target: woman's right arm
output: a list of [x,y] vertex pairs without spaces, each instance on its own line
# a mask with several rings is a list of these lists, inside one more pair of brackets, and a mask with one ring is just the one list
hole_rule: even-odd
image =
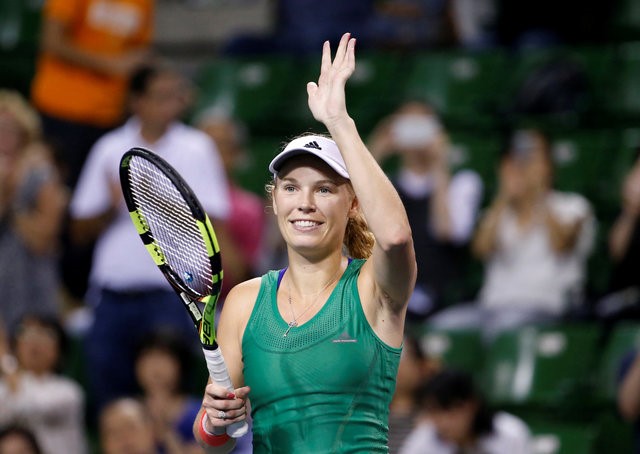
[[[205,429],[205,433],[223,435],[217,440],[224,441],[224,428],[232,423],[246,420],[247,408],[247,400],[250,389],[244,385],[242,354],[242,337],[258,294],[261,278],[256,278],[238,285],[231,290],[224,302],[217,328],[216,337],[232,382],[235,388],[234,392],[230,393],[227,389],[210,380],[206,386],[201,409],[194,423],[193,430],[195,438],[208,454],[228,453],[235,445],[235,440],[230,438],[219,446],[212,446],[206,442],[202,435],[201,429]],[[217,417],[220,411],[226,412],[228,418],[224,420]]]

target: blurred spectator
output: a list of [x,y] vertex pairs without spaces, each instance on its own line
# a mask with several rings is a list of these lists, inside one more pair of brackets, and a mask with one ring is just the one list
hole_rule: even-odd
[[611,290],[616,291],[633,287],[640,288],[640,239],[640,181],[640,151],[639,149],[633,166],[629,171],[622,186],[621,195],[621,210],[610,231],[609,238],[609,253],[615,266],[612,275]]
[[640,357],[634,349],[624,355],[621,361],[618,376],[617,407],[619,412],[623,419],[633,425],[634,445],[633,454],[640,454]]
[[412,432],[401,450],[401,454],[418,454],[427,453],[450,454],[464,453],[473,454],[531,454],[529,429],[523,421],[513,415],[503,412],[495,413],[488,408],[483,397],[474,385],[472,377],[466,373],[450,370],[444,370],[428,380],[419,393],[419,402],[424,418]]
[[622,319],[640,318],[640,278],[637,271],[640,264],[640,225],[638,221],[640,217],[640,147],[636,152],[633,166],[629,170],[621,186],[620,195],[621,205],[617,216],[608,234],[608,244],[609,254],[612,264],[609,283],[605,296],[596,302],[595,313],[601,320],[615,322]]
[[482,181],[476,173],[470,170],[464,170],[452,174],[449,166],[448,141],[445,131],[432,108],[422,101],[408,101],[403,104],[390,116],[382,120],[373,132],[368,145],[373,155],[381,164],[392,155],[399,155],[399,168],[391,178],[405,206],[414,236],[418,274],[416,286],[408,307],[408,315],[412,318],[422,319],[443,306],[446,295],[462,272],[465,247],[472,235],[483,190]]
[[47,0],[43,10],[40,54],[32,88],[32,100],[41,113],[45,135],[53,140],[60,146],[69,169],[68,184],[73,187],[89,150],[95,141],[109,129],[114,127],[122,121],[127,80],[134,70],[149,58],[148,49],[152,35],[154,0]]
[[58,239],[68,195],[62,183],[50,148],[40,141],[40,122],[37,114],[21,96],[14,92],[0,90],[0,296],[0,321],[10,328],[26,312],[57,314],[61,311],[59,296],[60,285],[57,269],[57,254]]
[[135,368],[138,385],[142,391],[142,400],[153,424],[156,445],[166,454],[176,454],[203,453],[202,448],[196,443],[192,430],[193,423],[199,411],[201,401],[189,395],[187,388],[189,372],[189,360],[191,353],[180,338],[167,331],[158,331],[145,337],[136,357]]
[[477,230],[473,245],[474,252],[485,263],[485,276],[478,303],[454,307],[436,316],[432,322],[438,326],[448,328],[470,326],[484,329],[489,338],[504,329],[512,328],[527,323],[541,323],[555,320],[571,311],[579,309],[583,299],[586,263],[594,242],[595,220],[589,202],[579,194],[558,192],[552,189],[552,160],[548,139],[538,130],[519,130],[514,133],[500,163],[500,180],[498,193],[487,210]]
[[354,0],[347,2],[340,0],[331,0],[320,2],[309,0],[278,0],[272,2],[273,10],[273,20],[272,33],[265,35],[246,35],[241,33],[236,36],[232,36],[228,42],[223,45],[221,53],[229,55],[255,55],[276,53],[304,55],[322,48],[322,43],[326,40],[337,42],[345,30],[351,32],[353,36],[358,38],[359,44],[366,45],[366,32],[367,24],[374,11],[374,0]]
[[214,141],[222,159],[229,186],[229,195],[231,203],[231,211],[227,220],[227,229],[233,244],[233,249],[224,251],[222,258],[225,272],[223,286],[223,296],[227,293],[232,287],[241,282],[257,275],[258,269],[258,261],[265,233],[266,220],[265,209],[265,200],[253,193],[242,188],[235,180],[235,173],[238,169],[248,158],[246,149],[247,135],[246,127],[234,119],[217,109],[213,108],[205,111],[198,115],[195,122],[196,126],[208,134]]
[[188,104],[189,92],[183,77],[169,67],[144,67],[135,73],[131,81],[131,108],[133,115],[126,124],[102,137],[92,149],[71,201],[72,231],[75,240],[80,244],[97,240],[90,278],[91,286],[86,299],[94,311],[94,319],[85,342],[88,367],[87,371],[91,393],[98,407],[108,400],[123,395],[131,395],[135,389],[134,364],[134,349],[150,330],[163,326],[173,327],[195,346],[198,340],[191,320],[180,301],[147,253],[132,223],[121,192],[118,170],[121,157],[132,146],[143,146],[153,151],[173,165],[193,189],[215,226],[221,249],[225,250],[226,233],[220,221],[227,218],[230,208],[226,178],[214,144],[207,135],[178,121]]
[[385,0],[375,2],[375,14],[373,14],[367,31],[371,37],[372,45],[378,48],[392,48],[408,50],[415,50],[453,45],[456,41],[452,0]]
[[495,22],[497,11],[496,4],[497,0],[451,0],[452,5],[451,8],[452,19],[456,40],[459,45],[465,48],[473,50],[478,50],[496,46],[495,26]]
[[121,454],[125,453],[144,454],[161,454],[155,446],[153,425],[152,420],[142,403],[132,398],[121,398],[111,402],[102,409],[99,420],[100,446],[102,454]]
[[0,454],[42,454],[43,451],[41,450],[35,437],[31,431],[19,425],[11,425],[0,428]]
[[450,0],[353,0],[349,1],[333,0],[319,2],[311,0],[281,0],[273,2],[273,32],[266,35],[236,35],[223,45],[222,53],[229,55],[267,54],[272,53],[303,55],[320,50],[324,41],[337,42],[344,31],[348,31],[358,40],[359,49],[385,48],[404,49],[420,49],[452,44],[454,39]]
[[474,242],[474,249],[478,256],[486,261],[487,272],[485,283],[481,292],[481,300],[486,307],[508,307],[514,305],[537,308],[558,316],[569,309],[570,304],[581,298],[585,277],[585,264],[593,245],[595,225],[592,209],[588,201],[578,194],[557,192],[552,189],[553,166],[548,139],[538,130],[520,130],[514,134],[507,153],[500,163],[500,190],[483,219]]
[[[127,80],[135,69],[150,58],[149,47],[153,31],[155,0],[46,0],[43,11],[40,52],[32,85],[31,96],[34,104],[40,112],[45,136],[59,148],[66,169],[65,180],[70,189],[74,187],[88,152],[97,139],[123,121]],[[68,225],[64,226],[62,239],[61,275],[69,302],[78,304],[86,291],[94,243],[90,243],[80,247],[70,244]]]
[[407,336],[404,341],[396,382],[396,389],[390,405],[388,441],[390,454],[397,454],[409,434],[417,423],[420,409],[415,398],[417,390],[433,375],[438,371],[439,363],[427,357],[424,353],[419,343],[415,337]]
[[3,373],[0,380],[0,425],[18,421],[33,430],[45,454],[82,454],[87,452],[84,418],[84,397],[82,389],[76,382],[60,374],[60,366],[65,353],[66,338],[61,325],[55,318],[28,314],[13,330],[11,338],[15,359],[12,364],[9,350],[0,346],[0,355],[3,359]]

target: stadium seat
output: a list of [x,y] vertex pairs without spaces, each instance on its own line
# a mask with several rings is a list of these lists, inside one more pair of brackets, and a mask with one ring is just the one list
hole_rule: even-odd
[[635,0],[620,0],[614,3],[616,5],[612,22],[612,28],[613,36],[621,40],[640,39],[640,3]]
[[481,178],[484,185],[484,199],[489,201],[498,182],[498,167],[500,151],[502,146],[501,139],[498,134],[488,131],[481,133],[474,133],[460,132],[454,129],[450,133],[451,148],[449,157],[451,165],[453,171],[458,171],[464,169],[470,169],[476,171]]
[[30,84],[35,71],[35,62],[37,55],[40,30],[41,8],[41,2],[13,0],[0,1],[0,88],[7,88],[17,90],[27,97],[30,90]]
[[428,99],[436,107],[441,115],[452,123],[478,126],[490,124],[494,124],[497,102],[501,92],[501,76],[507,67],[507,60],[501,51],[492,51],[483,53],[437,52],[423,53],[415,55],[408,70],[405,92],[406,97],[414,96]]
[[611,408],[599,412],[599,414],[595,415],[598,420],[599,430],[598,436],[596,442],[596,448],[594,452],[599,453],[630,453],[634,452],[634,433],[633,425],[621,419],[615,408]]
[[618,149],[615,132],[607,130],[578,130],[552,133],[552,154],[554,162],[554,171],[555,187],[560,190],[579,193],[591,200],[598,200],[603,190],[608,184],[606,178],[615,161],[611,157]]
[[550,327],[540,327],[530,326],[500,334],[488,347],[485,359],[484,376],[485,390],[489,401],[497,405],[526,408],[558,409],[572,411],[572,406],[580,407],[589,403],[587,399],[573,399],[591,385],[589,378],[594,364],[599,331],[596,327],[587,324]]
[[[403,69],[405,62],[396,54],[388,52],[364,52],[358,54],[356,68],[346,86],[347,105],[349,113],[354,119],[361,133],[366,136],[380,119],[389,114],[395,109],[402,99],[402,92],[397,88],[402,86],[405,72]],[[319,65],[318,58],[314,57],[296,61],[295,87],[291,87],[285,101],[287,105],[284,109],[285,121],[299,132],[309,129],[317,130],[320,126],[313,118],[308,110],[306,83],[310,81],[317,81],[319,73]]]
[[541,422],[527,421],[532,434],[532,454],[591,454],[596,452],[595,450],[597,433],[597,428],[582,424],[581,425],[561,422],[548,421]]
[[588,120],[594,125],[611,124],[610,118],[602,113],[605,102],[611,95],[612,85],[614,78],[610,69],[615,63],[615,49],[611,46],[592,47],[558,47],[534,49],[514,55],[510,61],[511,66],[509,76],[505,78],[502,90],[502,111],[509,115],[511,120],[522,120],[538,122],[547,127],[573,127]]
[[596,389],[596,395],[603,403],[614,406],[616,399],[618,375],[621,361],[625,354],[635,349],[640,349],[640,323],[636,322],[624,322],[614,328],[609,337],[600,358],[597,371],[598,379],[598,385]]
[[451,330],[431,329],[427,328],[421,334],[419,340],[424,352],[431,358],[439,360],[444,366],[464,370],[471,373],[474,373],[481,369],[483,358],[483,346],[480,331],[471,329],[459,330]]
[[640,92],[637,88],[637,82],[640,75],[640,41],[624,43],[620,45],[618,51],[618,57],[619,61],[616,64],[615,79],[610,88],[606,106],[618,119],[623,120],[630,124],[635,124],[635,120],[640,119]]
[[237,170],[235,177],[237,182],[240,186],[261,196],[265,196],[265,186],[269,181],[271,177],[268,171],[268,165],[271,160],[284,145],[286,139],[280,137],[264,136],[251,138],[248,144],[248,161]]
[[247,124],[253,133],[269,133],[276,127],[284,97],[290,96],[292,90],[305,90],[305,87],[292,87],[291,76],[295,69],[291,60],[283,57],[257,57],[253,58],[236,58],[218,59],[205,63],[194,79],[199,91],[194,114],[214,106],[234,115]]

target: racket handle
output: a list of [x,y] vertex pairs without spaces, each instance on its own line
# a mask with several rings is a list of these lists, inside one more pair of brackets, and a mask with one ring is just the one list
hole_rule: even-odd
[[[232,383],[221,352],[219,348],[213,350],[203,349],[203,352],[205,357],[208,369],[212,380],[218,384],[225,387],[229,391],[234,392],[234,388]],[[240,421],[227,426],[226,430],[227,434],[233,438],[238,438],[244,435],[248,432],[248,425],[246,421]]]

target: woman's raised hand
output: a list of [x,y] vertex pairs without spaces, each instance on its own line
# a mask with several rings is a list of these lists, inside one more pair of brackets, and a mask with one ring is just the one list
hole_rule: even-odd
[[315,119],[329,128],[331,124],[348,117],[345,99],[345,85],[355,68],[355,38],[351,38],[350,33],[346,33],[342,36],[332,62],[330,45],[328,41],[324,43],[323,48],[320,74],[318,82],[308,82],[307,87],[309,108]]

